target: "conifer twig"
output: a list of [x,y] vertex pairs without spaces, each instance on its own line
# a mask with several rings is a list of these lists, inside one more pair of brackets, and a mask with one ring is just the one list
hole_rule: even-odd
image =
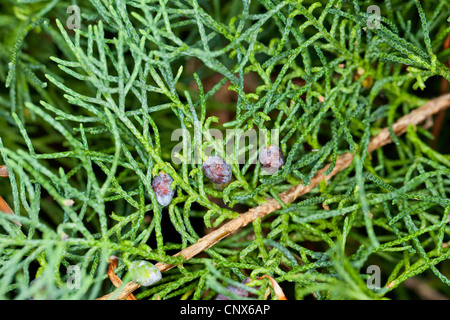
[[[276,199],[267,199],[267,202],[251,209],[198,240],[196,243],[182,250],[173,256],[182,255],[185,260],[189,260],[198,254],[210,248],[224,238],[257,219],[265,216],[281,208],[281,206]],[[429,101],[419,108],[415,109],[395,122],[392,127],[393,132],[398,136],[406,132],[409,125],[416,126],[431,116],[446,108],[450,107],[450,94],[445,94]],[[329,164],[317,172],[311,180],[309,185],[305,185],[301,184],[294,186],[283,192],[279,196],[284,203],[288,204],[294,201],[300,196],[309,192],[322,181],[328,181],[338,173],[351,165],[354,155],[350,153],[345,153],[337,158],[335,167],[327,176],[325,173],[331,164]],[[367,152],[370,153],[379,148],[392,142],[390,135],[389,128],[383,128],[375,137],[370,140],[368,147]],[[124,287],[100,298],[101,300],[108,299],[113,296],[117,299],[124,299],[140,286],[136,283],[130,282]],[[176,266],[166,263],[160,262],[155,265],[162,272],[166,271]],[[121,289],[120,293],[116,292]]]

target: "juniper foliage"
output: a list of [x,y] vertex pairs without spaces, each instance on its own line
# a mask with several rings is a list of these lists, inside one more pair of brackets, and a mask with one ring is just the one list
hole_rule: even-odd
[[[188,0],[100,0],[80,1],[34,0],[1,0],[0,5],[0,154],[11,175],[0,180],[0,193],[16,214],[0,213],[0,299],[94,299],[115,290],[105,273],[111,254],[120,258],[117,276],[126,278],[127,264],[135,259],[184,265],[165,272],[159,283],[134,293],[138,299],[213,299],[219,293],[236,298],[225,288],[230,284],[250,291],[253,299],[277,299],[269,280],[257,278],[268,274],[280,284],[289,299],[346,299],[415,298],[402,284],[411,277],[419,277],[438,292],[450,296],[449,263],[450,163],[447,132],[442,132],[438,150],[431,148],[432,133],[420,127],[408,129],[406,136],[392,136],[393,144],[367,155],[368,140],[382,128],[439,94],[440,79],[450,80],[449,49],[441,49],[449,32],[450,4],[446,1],[392,0],[374,3],[370,1]],[[276,129],[286,163],[275,175],[264,176],[254,157],[239,165],[232,161],[233,182],[220,189],[203,176],[200,164],[172,161],[172,132],[180,127],[193,133],[200,122],[201,152],[214,146],[223,156],[228,140],[215,140],[208,129],[231,130],[236,136],[253,127],[259,131]],[[209,230],[233,218],[296,184],[307,184],[318,170],[330,162],[332,171],[338,155],[351,151],[357,155],[350,167],[302,197],[220,241],[205,253],[186,261],[171,255],[194,243]],[[171,175],[177,192],[168,207],[159,206],[150,182],[161,171]],[[69,5],[78,5],[81,13],[80,29],[70,30],[67,25]],[[381,273],[381,288],[368,288],[369,266],[378,266]],[[374,16],[366,10],[373,3],[381,8],[380,22],[375,29],[367,26]],[[236,147],[231,160],[250,150]],[[248,286],[240,282],[247,277],[253,279]],[[10,223],[18,220],[23,227]]]

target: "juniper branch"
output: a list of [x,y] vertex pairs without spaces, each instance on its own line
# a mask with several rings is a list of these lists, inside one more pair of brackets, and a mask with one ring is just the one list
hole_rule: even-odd
[[[221,227],[208,234],[200,239],[194,244],[182,250],[173,256],[181,256],[187,261],[202,252],[212,247],[220,241],[236,231],[259,218],[261,218],[281,208],[281,205],[276,199],[268,199],[265,203],[253,208],[242,214],[238,217],[226,223]],[[300,184],[292,187],[279,195],[279,198],[286,204],[292,203],[299,197],[309,192],[323,181],[327,182],[338,173],[350,166],[355,155],[351,153],[346,153],[337,157],[335,167],[328,175],[326,173],[331,164],[327,165],[317,172],[311,180],[309,185]],[[429,101],[419,108],[415,109],[395,122],[392,127],[392,131],[398,136],[406,132],[407,128],[411,125],[416,126],[435,114],[450,107],[450,94],[446,94]],[[368,145],[367,152],[370,153],[392,142],[389,128],[383,128],[375,137],[371,139]],[[124,286],[111,293],[100,298],[101,300],[113,297],[116,299],[123,299],[141,286],[131,281]],[[160,262],[155,265],[162,272],[169,270],[176,265]]]

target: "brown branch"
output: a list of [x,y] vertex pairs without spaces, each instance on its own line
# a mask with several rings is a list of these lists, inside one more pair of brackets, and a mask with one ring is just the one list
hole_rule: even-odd
[[[221,227],[208,234],[200,239],[194,244],[182,250],[173,256],[183,255],[185,261],[210,248],[224,238],[257,219],[265,216],[281,208],[280,204],[274,199],[267,199],[267,202],[255,207],[240,215],[239,217],[228,222]],[[347,153],[338,157],[334,168],[330,174],[324,175],[330,164],[319,170],[311,180],[309,185],[300,184],[292,187],[279,195],[282,201],[287,204],[292,203],[300,196],[309,192],[323,180],[328,181],[338,173],[351,165],[354,155]],[[396,135],[400,135],[406,132],[408,126],[412,125],[416,126],[431,116],[446,108],[450,107],[450,94],[446,94],[434,99],[430,100],[421,107],[400,118],[392,127],[393,131]],[[368,146],[368,154],[379,148],[391,142],[390,134],[388,128],[384,128],[371,140]],[[125,298],[140,286],[130,281],[115,299],[121,299]],[[166,271],[176,266],[160,262],[155,265],[162,272]],[[108,299],[115,293],[113,292],[98,299]]]
[[112,298],[116,300],[120,300],[127,299],[129,295],[131,295],[133,291],[134,291],[140,287],[141,286],[137,284],[131,281],[124,286],[125,287],[120,288],[120,287],[111,293],[101,297],[96,300],[108,300]]
[[[117,268],[118,264],[118,259],[116,256],[112,256],[108,259],[110,263],[107,270],[107,274],[113,285],[117,288],[119,288],[123,283],[121,279],[115,274],[114,270]],[[127,300],[137,300],[132,293],[130,293],[124,298]]]

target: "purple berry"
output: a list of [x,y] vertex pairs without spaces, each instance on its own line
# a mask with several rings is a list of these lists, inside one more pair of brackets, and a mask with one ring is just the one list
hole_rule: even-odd
[[172,177],[168,174],[160,172],[159,175],[154,178],[152,182],[152,186],[154,193],[155,191],[156,198],[158,202],[161,206],[167,206],[171,201],[175,193],[175,190],[170,188],[170,186],[173,181]]
[[232,173],[231,166],[218,156],[211,156],[203,163],[202,168],[203,173],[214,183],[220,185],[228,183],[231,179]]
[[272,174],[276,172],[280,167],[284,165],[284,159],[283,154],[281,150],[278,146],[274,145],[270,145],[262,150],[261,151],[259,155],[259,160],[262,166],[266,172]]

